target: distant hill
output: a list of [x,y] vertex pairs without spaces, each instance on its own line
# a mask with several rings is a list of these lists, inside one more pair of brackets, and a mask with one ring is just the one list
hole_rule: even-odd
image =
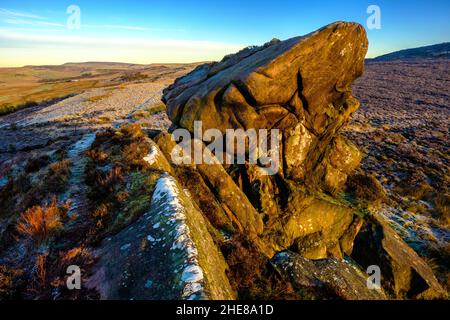
[[440,58],[450,58],[450,42],[433,45],[416,48],[402,50],[379,56],[375,58],[365,60],[368,62],[378,62],[400,60],[413,60],[417,59]]
[[115,69],[117,68],[122,69],[132,67],[142,67],[145,65],[139,64],[128,63],[112,62],[103,62],[92,61],[88,62],[83,62],[75,63],[71,62],[63,64],[62,66],[77,67],[92,68]]
[[70,62],[59,65],[32,65],[24,66],[23,68],[35,69],[40,70],[46,69],[53,70],[67,70],[71,69],[73,70],[82,69],[90,69],[94,70],[99,69],[114,69],[125,70],[129,68],[141,68],[146,66],[144,65],[135,64],[129,63],[103,62],[86,62],[74,63]]

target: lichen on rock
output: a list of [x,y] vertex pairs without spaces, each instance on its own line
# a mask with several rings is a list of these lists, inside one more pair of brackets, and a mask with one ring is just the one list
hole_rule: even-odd
[[[357,252],[365,251],[363,241],[354,242],[366,218],[357,207],[341,198],[348,178],[359,165],[363,155],[355,145],[341,135],[340,131],[361,104],[352,94],[352,84],[363,72],[368,43],[364,28],[357,23],[336,22],[304,36],[281,41],[272,41],[260,47],[249,47],[233,55],[226,56],[222,61],[202,65],[177,80],[163,91],[163,101],[167,107],[167,113],[173,124],[172,129],[183,128],[195,136],[195,123],[200,120],[203,130],[217,129],[226,137],[228,129],[253,130],[279,130],[281,139],[279,169],[272,175],[260,174],[264,162],[252,163],[248,151],[246,163],[174,165],[175,172],[194,172],[193,179],[209,189],[206,193],[213,203],[220,203],[220,209],[215,208],[208,216],[214,217],[214,226],[232,238],[234,233],[245,235],[266,258],[281,257],[276,253],[286,250],[296,251],[294,260],[313,269],[323,265],[332,278],[348,274],[342,260],[351,255],[357,245]],[[371,293],[364,288],[362,272],[349,273],[352,282],[347,292],[337,292],[337,297],[350,298],[384,299],[384,293]],[[422,297],[432,297],[441,290],[430,270],[417,256],[408,255],[414,265],[420,266],[420,272],[412,265],[403,266],[406,274],[416,270],[431,287]],[[394,277],[387,285],[387,292],[395,298],[404,296],[404,291],[410,290],[408,280],[401,281]],[[388,243],[386,239],[376,250],[389,261],[399,259],[397,252],[387,248]],[[170,152],[169,134],[162,134],[155,140],[167,156]],[[176,174],[182,183],[195,194],[200,194],[188,176]],[[338,290],[339,281],[332,282],[328,276],[320,279]],[[362,290],[355,297],[353,285]],[[398,239],[400,247],[408,246]],[[384,268],[390,272],[395,266]],[[355,262],[352,270],[359,269]],[[389,289],[391,285],[398,289]]]
[[[261,47],[248,48],[226,58],[220,62],[202,65],[164,90],[163,100],[166,104],[168,114],[174,126],[184,128],[194,134],[194,121],[202,121],[203,130],[217,129],[226,135],[228,129],[277,129],[281,131],[281,159],[279,169],[275,175],[264,177],[258,174],[261,163],[229,166],[198,164],[197,168],[220,202],[224,203],[240,226],[257,242],[261,238],[268,256],[299,243],[300,238],[314,234],[322,241],[321,254],[313,253],[314,257],[342,256],[339,240],[354,219],[353,210],[333,201],[320,200],[324,205],[318,206],[317,194],[328,193],[333,194],[342,191],[348,175],[358,166],[361,156],[357,148],[339,135],[339,130],[359,106],[359,102],[351,95],[351,84],[363,71],[368,42],[363,27],[355,23],[337,22],[305,36],[281,41],[273,41]],[[311,213],[303,212],[308,206]],[[312,200],[315,204],[307,206]]]
[[94,274],[88,282],[90,286],[95,288],[100,292],[103,299],[195,299],[231,299],[235,297],[225,274],[226,264],[206,228],[206,222],[202,222],[203,218],[201,214],[175,180],[167,174],[163,174],[158,180],[152,199],[152,203],[147,213],[117,234],[104,240],[97,252],[99,260]]

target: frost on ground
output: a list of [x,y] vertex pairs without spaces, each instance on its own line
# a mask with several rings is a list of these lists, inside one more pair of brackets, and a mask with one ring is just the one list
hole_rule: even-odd
[[422,256],[432,259],[442,275],[442,279],[450,284],[450,218],[449,213],[450,185],[450,171],[449,142],[450,114],[449,59],[420,59],[412,61],[372,62],[367,64],[364,75],[354,83],[354,94],[361,102],[361,106],[345,129],[345,133],[365,154],[361,166],[364,171],[376,177],[383,185],[391,202],[379,210],[404,240]]
[[103,240],[96,252],[99,261],[93,269],[93,275],[88,281],[88,286],[97,290],[103,299],[134,299],[138,300],[185,299],[195,300],[202,299],[230,299],[234,297],[225,273],[225,263],[206,228],[206,223],[201,213],[197,210],[192,201],[171,175],[163,172],[157,181],[152,195],[151,204],[148,211],[118,233]]
[[170,249],[174,260],[184,262],[181,266],[177,266],[177,270],[181,270],[181,276],[179,280],[179,286],[183,288],[181,298],[193,299],[205,298],[203,290],[203,272],[198,260],[198,251],[191,237],[189,227],[186,221],[186,210],[180,200],[180,195],[183,191],[179,189],[174,179],[168,175],[164,175],[158,180],[152,200],[152,208],[157,207],[162,213],[164,217],[156,217],[154,218],[162,220],[155,229],[159,229],[162,232],[166,232],[167,236],[166,241],[173,243]]
[[[170,124],[160,100],[163,88],[173,81],[178,71],[152,81],[136,83],[129,83],[107,88],[95,88],[55,103],[33,107],[0,117],[0,190],[11,181],[23,176],[31,182],[40,178],[57,159],[67,161],[68,172],[62,189],[54,193],[59,204],[67,203],[67,218],[61,228],[65,236],[64,249],[77,244],[69,241],[85,240],[90,251],[95,251],[96,260],[90,268],[88,281],[83,280],[83,285],[101,298],[120,299],[201,299],[205,298],[228,299],[235,297],[225,274],[225,263],[206,228],[203,216],[195,207],[192,201],[168,174],[163,175],[153,190],[141,196],[153,197],[146,213],[141,213],[118,229],[104,236],[94,243],[89,232],[92,221],[92,201],[89,197],[90,187],[87,183],[87,152],[91,150],[97,134],[108,131],[108,127],[117,128],[123,124],[138,123],[143,127],[153,130],[167,130]],[[143,159],[150,166],[140,169],[157,177],[164,172],[170,173],[172,169],[156,144],[147,137],[150,149]],[[18,265],[33,268],[33,256],[29,262],[23,259],[24,250],[19,250],[23,242],[17,242],[17,246],[12,245],[0,255],[0,262],[7,258]],[[7,227],[12,226],[15,220],[1,219],[0,224],[0,239],[4,235]],[[44,203],[50,195],[36,189],[36,200]],[[208,282],[214,283],[213,289],[208,289]],[[44,253],[48,255],[51,247],[46,247]],[[17,209],[19,215],[25,210]],[[41,291],[47,295],[46,287]]]
[[[184,192],[178,185],[174,178],[165,173],[157,181],[149,210],[135,222],[117,234],[104,240],[97,252],[99,262],[95,269],[94,274],[89,281],[89,285],[96,288],[104,299],[118,299],[122,298],[137,299],[204,299],[210,297],[206,289],[206,275],[202,266],[210,263],[199,257],[199,252],[204,243],[194,240],[193,231],[190,227],[193,223],[202,223],[196,220],[189,223],[189,219],[193,220],[192,212],[195,210]],[[210,250],[208,254],[215,255]],[[197,235],[198,239],[204,235]]]

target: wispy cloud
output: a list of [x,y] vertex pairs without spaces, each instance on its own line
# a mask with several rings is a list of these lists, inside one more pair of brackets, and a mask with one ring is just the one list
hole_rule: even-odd
[[5,29],[0,29],[0,40],[6,40],[39,45],[56,45],[108,47],[134,47],[147,48],[176,48],[180,49],[187,48],[195,48],[200,49],[204,48],[211,49],[218,49],[237,50],[244,46],[220,42],[192,40],[168,39],[131,38],[111,37],[103,37],[64,35],[53,35],[33,34],[16,32]]
[[0,22],[11,25],[20,26],[45,27],[56,27],[60,28],[64,27],[64,24],[50,21],[48,21],[46,17],[41,16],[26,12],[8,9],[0,8]]
[[114,29],[127,30],[142,31],[146,31],[150,30],[149,28],[138,26],[117,25],[106,24],[102,25],[94,25],[84,24],[83,23],[82,28],[97,29]]
[[[26,12],[2,8],[0,8],[0,22],[11,25],[22,26],[47,27],[56,27],[61,28],[65,26],[64,24],[50,21],[45,17]],[[115,30],[142,31],[164,31],[185,32],[185,29],[166,29],[152,28],[140,26],[132,25],[108,24],[81,24],[82,29]]]
[[41,16],[30,13],[13,10],[2,8],[0,8],[0,17],[18,18],[22,18],[37,19],[44,20],[45,18]]
[[25,25],[28,26],[34,26],[53,27],[64,27],[64,24],[52,22],[40,21],[33,20],[15,19],[3,19],[2,22],[8,24],[23,26]]
[[161,31],[182,32],[186,32],[186,29],[175,29],[159,28],[155,28],[139,26],[128,25],[106,24],[93,25],[89,24],[82,24],[81,28],[94,29],[108,29],[115,30],[113,29],[120,30],[141,31]]

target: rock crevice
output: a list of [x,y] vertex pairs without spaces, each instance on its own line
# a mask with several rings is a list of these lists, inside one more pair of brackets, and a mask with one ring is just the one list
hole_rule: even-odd
[[[363,73],[364,59],[368,45],[363,27],[355,23],[337,22],[305,36],[282,41],[272,41],[262,47],[251,47],[225,58],[221,62],[202,65],[164,90],[163,100],[167,106],[168,114],[175,127],[185,128],[194,134],[194,121],[202,121],[202,130],[217,129],[226,134],[226,129],[277,129],[281,131],[280,165],[276,174],[267,177],[259,173],[259,165],[250,163],[243,165],[222,166],[218,165],[197,165],[197,169],[213,188],[219,202],[225,202],[239,223],[255,238],[261,238],[269,255],[303,241],[298,237],[320,232],[320,241],[337,244],[354,217],[353,210],[322,200],[325,205],[313,200],[323,192],[336,193],[342,190],[348,174],[357,167],[361,158],[359,151],[348,141],[339,136],[339,129],[360,105],[351,94],[351,83]],[[314,256],[324,258],[329,255],[343,256],[339,250],[322,250],[322,254],[313,253]],[[323,227],[332,225],[338,217],[347,222],[343,228]],[[248,209],[237,208],[249,202]],[[309,208],[310,214],[299,208]],[[307,223],[317,226],[310,229]],[[280,183],[286,188],[279,189]]]
[[[189,172],[198,185],[206,185],[211,191],[201,193],[189,177],[178,175],[191,192],[206,216],[213,218],[211,222],[216,229],[232,238],[235,233],[244,234],[267,259],[274,257],[274,264],[287,257],[276,253],[287,250],[296,252],[288,258],[294,260],[305,272],[314,271],[317,266],[333,264],[325,278],[312,276],[332,287],[337,284],[330,280],[348,267],[339,261],[351,255],[357,245],[356,260],[364,266],[367,261],[360,253],[371,247],[387,273],[384,289],[394,297],[442,297],[442,291],[431,270],[418,256],[410,252],[407,261],[399,262],[401,254],[391,248],[392,239],[406,246],[401,240],[390,236],[382,241],[362,240],[354,241],[365,222],[358,209],[340,197],[349,176],[359,165],[363,155],[352,143],[341,135],[340,131],[361,104],[352,94],[351,85],[363,72],[368,43],[364,28],[356,23],[336,22],[307,35],[282,41],[274,40],[260,47],[249,47],[218,62],[201,65],[190,73],[178,79],[162,93],[173,128],[185,128],[194,136],[194,122],[201,121],[202,130],[217,129],[226,137],[228,129],[278,129],[280,146],[279,166],[273,175],[262,174],[264,162],[250,163],[248,151],[246,163],[183,165],[176,166],[176,172]],[[347,279],[351,282],[346,293],[338,292],[337,296],[351,299],[360,298],[351,291],[357,287],[369,299],[384,299],[386,294],[366,292],[361,273],[356,272]],[[168,133],[157,136],[156,141],[164,153],[169,157],[174,143]],[[204,197],[221,206],[212,210],[204,205]],[[304,274],[287,276],[291,283],[299,283]],[[333,259],[317,264],[308,260],[313,260]],[[392,265],[385,261],[399,261]],[[423,284],[418,287],[411,282]]]

